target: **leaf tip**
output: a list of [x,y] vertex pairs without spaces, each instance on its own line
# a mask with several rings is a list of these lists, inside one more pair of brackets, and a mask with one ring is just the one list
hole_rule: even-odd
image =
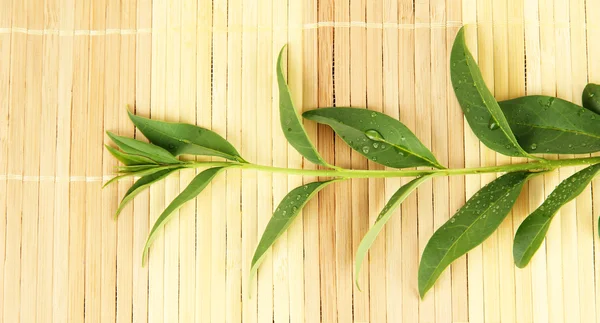
[[362,292],[362,290],[359,284],[358,278],[355,279],[355,284],[358,291],[361,292]]

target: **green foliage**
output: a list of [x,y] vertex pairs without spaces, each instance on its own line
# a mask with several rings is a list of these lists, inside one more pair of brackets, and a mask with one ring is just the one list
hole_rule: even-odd
[[[392,168],[425,167],[411,170],[351,170],[329,165],[319,154],[310,140],[294,107],[283,71],[283,48],[278,58],[276,76],[278,81],[280,121],[285,138],[305,159],[327,169],[295,169],[258,165],[247,162],[227,140],[210,130],[193,125],[152,120],[129,113],[131,120],[151,143],[107,133],[119,149],[106,146],[110,153],[124,164],[118,168],[118,175],[105,184],[130,176],[140,177],[127,192],[118,207],[116,214],[139,193],[154,183],[181,169],[188,168],[204,168],[168,206],[151,229],[143,254],[144,264],[150,245],[173,213],[186,202],[193,199],[221,172],[229,168],[250,169],[294,175],[318,176],[331,179],[307,184],[291,190],[275,210],[262,235],[250,264],[250,282],[257,271],[266,252],[290,225],[303,207],[318,191],[333,182],[352,178],[417,177],[396,191],[358,247],[355,266],[357,277],[368,250],[394,211],[421,183],[434,176],[444,176],[489,173],[506,173],[481,189],[446,223],[435,232],[424,250],[418,272],[419,293],[423,297],[450,264],[489,237],[500,225],[512,208],[525,182],[533,176],[562,167],[585,165],[589,166],[561,183],[541,206],[522,223],[515,237],[514,256],[516,265],[521,267],[527,264],[543,240],[551,219],[560,207],[580,194],[600,170],[600,157],[548,160],[530,155],[538,153],[558,153],[563,154],[592,153],[600,151],[600,92],[600,85],[589,84],[582,95],[583,107],[557,98],[535,95],[516,98],[498,103],[487,88],[480,71],[465,43],[464,32],[461,28],[456,38],[450,57],[450,75],[457,99],[472,130],[486,146],[504,155],[534,158],[534,162],[463,169],[446,169],[436,159],[430,150],[401,122],[381,113],[359,108],[325,108],[308,111],[303,114],[306,119],[328,125],[353,149],[372,161]],[[175,157],[184,154],[221,157],[226,161],[180,161]]]
[[268,250],[275,242],[287,229],[292,223],[302,209],[310,199],[322,189],[334,181],[333,180],[321,182],[314,182],[295,188],[286,195],[277,207],[268,223],[258,244],[251,262],[251,267],[249,280],[249,284],[257,271],[259,266],[262,261],[265,254]]
[[305,112],[303,116],[310,120],[329,125],[350,147],[372,161],[389,167],[400,168],[419,166],[428,166],[438,168],[443,168],[431,153],[408,128],[399,121],[381,113],[364,109],[352,108],[323,108]]
[[527,217],[519,227],[515,236],[513,248],[513,255],[515,264],[521,268],[526,266],[542,243],[548,230],[553,217],[561,207],[578,196],[587,187],[591,181],[600,171],[600,164],[596,164],[588,167],[574,174],[559,184],[555,189],[547,198],[540,207]]
[[316,164],[328,167],[332,167],[321,157],[312,143],[305,130],[301,120],[294,106],[289,89],[284,76],[283,68],[283,57],[285,46],[280,51],[277,62],[277,79],[279,91],[279,102],[280,122],[282,131],[288,142],[294,148],[304,157],[308,160]]
[[418,278],[419,293],[422,297],[430,289],[446,267],[455,260],[480,244],[492,234],[500,225],[512,208],[525,182],[536,173],[522,172],[512,172],[498,178],[485,186],[471,198],[467,202],[455,215],[435,232],[424,249],[419,267]]
[[463,26],[458,33],[451,52],[451,79],[458,101],[471,128],[477,137],[488,147],[505,155],[526,157],[530,156],[519,145],[501,109],[486,85],[477,64],[466,46]]
[[529,153],[576,154],[596,152],[600,150],[600,115],[570,102],[557,98],[539,95],[521,97],[499,103],[520,145]]

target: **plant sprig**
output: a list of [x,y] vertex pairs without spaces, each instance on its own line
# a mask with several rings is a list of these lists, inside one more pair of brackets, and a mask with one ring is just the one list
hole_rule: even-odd
[[[422,254],[418,274],[419,292],[422,298],[442,273],[452,262],[480,244],[496,230],[511,210],[524,184],[534,176],[567,166],[588,166],[562,182],[540,207],[527,217],[516,232],[513,251],[516,265],[521,268],[528,263],[543,240],[552,217],[564,204],[577,197],[600,171],[600,157],[548,160],[534,154],[542,153],[565,154],[592,153],[600,150],[600,85],[588,83],[582,95],[583,106],[552,97],[537,95],[497,102],[487,87],[476,63],[465,44],[464,28],[458,32],[450,57],[452,81],[456,96],[467,121],[476,136],[488,147],[501,154],[533,159],[527,163],[460,169],[449,169],[440,164],[430,150],[401,122],[381,113],[365,109],[332,107],[307,111],[302,116],[309,120],[328,125],[354,150],[372,161],[399,170],[362,170],[344,169],[330,164],[321,157],[302,125],[301,118],[293,104],[283,71],[284,47],[280,52],[277,63],[280,121],[283,133],[290,144],[307,160],[319,165],[325,169],[297,169],[258,165],[246,161],[228,141],[214,132],[194,125],[151,120],[129,112],[129,117],[137,128],[149,139],[149,143],[108,133],[118,149],[107,146],[108,151],[124,164],[119,170],[119,174],[108,182],[131,176],[139,177],[122,199],[115,216],[140,192],[178,170],[189,168],[204,168],[167,207],[152,228],[143,252],[143,265],[155,237],[177,209],[200,193],[214,177],[230,168],[235,168],[287,174],[326,177],[330,180],[305,184],[292,190],[278,205],[259,242],[251,262],[249,282],[259,269],[263,255],[294,220],[307,202],[320,190],[337,181],[360,178],[415,177],[392,196],[358,247],[355,268],[357,278],[363,260],[376,237],[397,207],[422,183],[435,176],[446,176],[491,173],[506,173],[484,187],[466,202],[462,208],[433,234]],[[221,157],[224,161],[181,161],[175,157],[182,154]],[[427,167],[416,169],[400,169],[409,167]]]

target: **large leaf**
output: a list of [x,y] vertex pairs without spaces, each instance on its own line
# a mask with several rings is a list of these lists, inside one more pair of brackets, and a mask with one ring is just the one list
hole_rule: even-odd
[[106,149],[117,159],[127,166],[148,165],[156,165],[157,163],[153,160],[147,157],[140,155],[135,155],[126,153],[118,150],[108,145],[105,145]]
[[487,239],[498,227],[512,208],[526,180],[536,173],[522,172],[514,172],[505,174],[488,184],[472,197],[466,203],[455,215],[435,232],[424,249],[419,266],[418,279],[419,292],[422,297],[434,284],[445,268],[458,258]]
[[390,199],[380,213],[375,222],[363,238],[358,246],[355,263],[355,281],[358,289],[360,290],[358,279],[362,264],[367,253],[386,223],[390,218],[392,214],[403,201],[422,183],[435,175],[431,174],[416,178],[399,188],[396,192]]
[[201,193],[214,177],[227,167],[215,167],[203,171],[195,177],[189,184],[167,207],[158,218],[151,229],[144,248],[142,260],[142,265],[145,266],[147,259],[147,255],[150,247],[157,235],[159,230],[170,220],[170,216],[185,203],[195,198],[199,194]]
[[457,99],[471,128],[477,137],[488,147],[500,153],[510,156],[522,156],[531,157],[519,145],[500,107],[485,83],[476,62],[465,44],[464,27],[457,34],[451,53],[451,79]]
[[156,145],[131,138],[116,135],[108,131],[107,134],[116,145],[124,152],[131,155],[140,155],[151,159],[160,164],[177,164],[181,162],[166,150]]
[[600,84],[588,83],[584,89],[582,96],[582,103],[585,108],[595,113],[600,114]]
[[150,185],[159,181],[166,177],[173,172],[178,170],[181,168],[173,168],[159,171],[155,173],[148,175],[142,177],[133,184],[126,193],[122,199],[115,214],[115,219],[119,215],[125,206],[137,195],[150,186]]
[[331,126],[336,133],[352,148],[370,160],[389,167],[400,168],[419,166],[429,166],[439,168],[443,168],[431,153],[408,128],[399,121],[384,114],[366,109],[354,108],[321,108],[305,112],[303,116],[308,119]]
[[527,217],[519,227],[515,236],[513,248],[513,255],[515,263],[518,267],[522,268],[526,266],[542,243],[549,228],[551,221],[558,210],[564,205],[578,196],[600,171],[600,164],[596,164],[588,167],[574,174],[560,183],[542,204],[531,214]]
[[500,102],[499,103],[520,145],[527,151],[531,153],[546,153],[569,154],[592,153],[600,150],[600,116],[595,113],[573,103],[557,98],[539,95],[532,95]]
[[283,132],[287,140],[303,157],[316,164],[322,165],[327,167],[331,167],[320,155],[310,140],[302,124],[302,121],[297,112],[293,104],[288,86],[284,77],[283,70],[283,61],[284,45],[279,54],[277,64],[277,78],[279,90],[279,103],[280,121]]
[[250,284],[267,251],[274,243],[287,229],[292,223],[306,203],[320,190],[329,184],[338,180],[330,180],[321,182],[314,182],[297,187],[288,193],[279,204],[268,223],[258,244],[251,262],[251,267],[249,279]]
[[176,156],[183,154],[201,155],[222,157],[227,159],[241,162],[245,162],[234,147],[226,140],[216,133],[210,130],[190,124],[165,122],[150,119],[135,115],[128,111],[130,118],[137,128],[154,144],[162,147],[167,150],[172,154]]

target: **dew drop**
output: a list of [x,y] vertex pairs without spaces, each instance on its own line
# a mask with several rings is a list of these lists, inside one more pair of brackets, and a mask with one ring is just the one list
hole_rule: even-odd
[[405,141],[406,139],[403,135],[401,138],[402,141]]
[[379,145],[376,141],[374,144],[373,142],[373,147],[377,149],[379,146]]
[[404,156],[404,152],[400,151],[398,151],[398,153],[400,156]]
[[568,147],[571,148],[574,146],[571,144],[569,144]]
[[368,154],[370,150],[368,146],[363,146],[362,148],[362,152],[366,154]]
[[383,136],[376,130],[371,129],[366,131],[365,134],[367,137],[368,138],[375,141],[381,141],[383,140]]
[[283,213],[281,214],[285,216],[287,212],[287,211],[283,210],[285,211],[281,212]]
[[537,144],[534,143],[530,146],[531,150],[536,150],[537,148]]
[[450,241],[454,241],[455,239],[455,237],[450,237]]
[[375,157],[373,157],[372,160],[375,161],[378,159]]
[[290,132],[292,131],[292,128],[288,128],[287,131]]
[[308,189],[308,186],[304,186],[303,189],[306,190]]
[[386,146],[383,144],[381,144],[381,147],[379,148],[384,149]]
[[456,219],[455,218],[451,218],[450,221],[450,223],[455,223]]
[[493,131],[499,129],[499,125],[498,124],[493,117],[491,117],[488,122],[488,128]]
[[374,112],[372,112],[371,114],[371,118],[372,116],[373,118],[377,116],[378,115]]
[[301,198],[301,197],[299,194],[296,198],[296,200],[300,200]]
[[487,216],[488,215],[484,213],[482,216],[483,219],[484,217],[484,220]]
[[296,212],[298,209],[299,208],[295,206],[292,208],[293,212]]

